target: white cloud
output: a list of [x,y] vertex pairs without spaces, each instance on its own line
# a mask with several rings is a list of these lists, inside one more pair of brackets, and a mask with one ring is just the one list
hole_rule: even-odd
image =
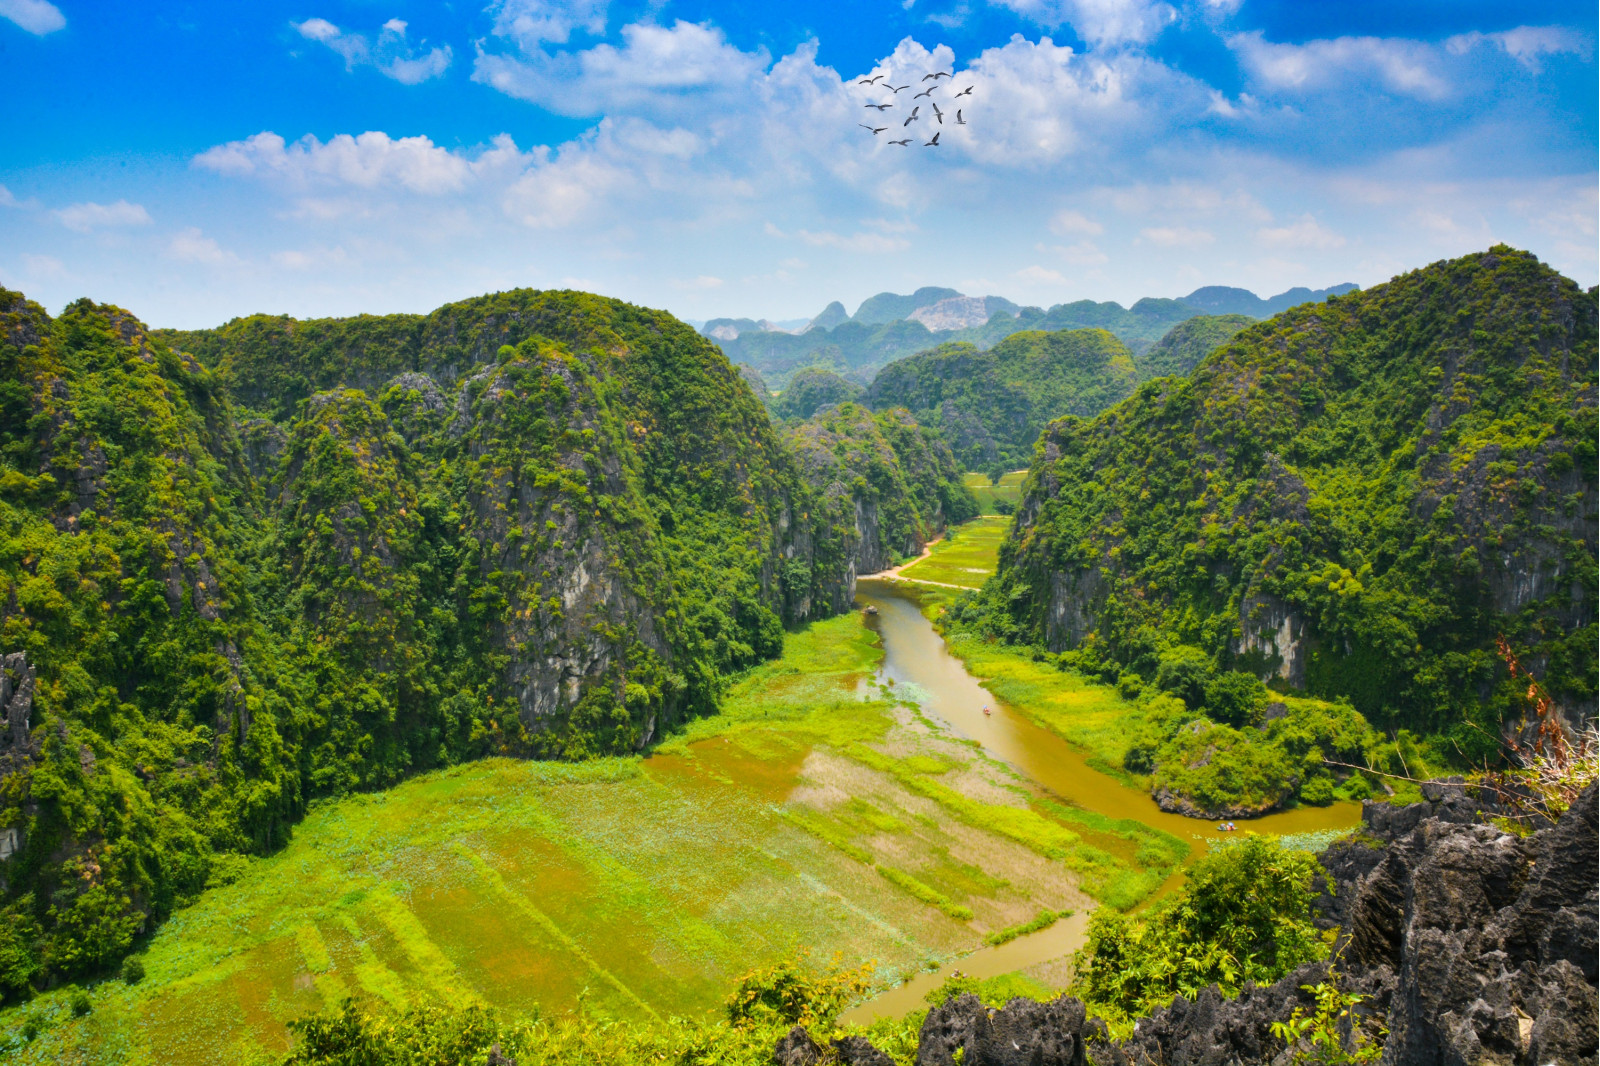
[[145,207],[123,200],[110,204],[89,202],[74,204],[54,212],[64,226],[75,231],[86,233],[96,229],[148,225],[152,221]]
[[407,42],[408,24],[400,19],[391,19],[384,24],[375,41],[360,33],[345,32],[326,19],[312,18],[292,25],[305,39],[322,43],[344,58],[347,71],[359,66],[372,66],[388,77],[407,85],[415,85],[443,74],[452,62],[453,52],[447,44],[420,53]]
[[291,271],[302,272],[341,266],[347,262],[349,256],[341,246],[329,247],[322,247],[299,250],[284,250],[272,254],[271,259],[275,265]]
[[62,261],[52,256],[24,253],[21,257],[25,268],[30,275],[36,278],[63,278],[67,276],[67,272]]
[[6,186],[0,184],[0,207],[19,208],[23,206],[15,197]]
[[1180,226],[1150,227],[1140,230],[1140,239],[1147,243],[1162,247],[1174,247],[1193,248],[1202,247],[1214,243],[1216,237],[1209,231]]
[[1310,41],[1300,45],[1268,42],[1260,31],[1231,35],[1225,40],[1247,72],[1259,83],[1278,89],[1305,91],[1344,88],[1361,77],[1374,77],[1390,91],[1426,99],[1442,99],[1451,89],[1437,69],[1435,48],[1418,42],[1394,38],[1350,37]]
[[349,185],[364,188],[395,185],[421,194],[441,194],[459,190],[466,184],[474,168],[466,159],[432,143],[425,135],[394,139],[380,131],[371,131],[355,136],[340,133],[325,144],[310,134],[290,145],[279,135],[269,131],[212,148],[194,158],[193,165],[227,175],[277,176],[298,185],[316,183]]
[[1050,220],[1049,227],[1053,233],[1064,236],[1079,235],[1098,236],[1104,232],[1104,226],[1075,210],[1065,209],[1056,213]]
[[702,275],[691,279],[676,279],[671,282],[674,287],[685,290],[711,290],[720,288],[725,284],[724,280],[718,277],[707,275]]
[[994,0],[1000,4],[1046,27],[1070,25],[1083,40],[1093,45],[1139,44],[1149,41],[1177,19],[1177,12],[1170,4],[1148,0]]
[[1060,272],[1037,265],[1032,265],[1015,272],[1014,276],[1025,284],[1038,285],[1065,286],[1070,282]]
[[66,19],[60,10],[47,0],[0,0],[0,18],[5,18],[29,33],[41,36],[60,30],[66,26]]
[[225,250],[213,239],[204,235],[198,227],[188,227],[175,235],[169,243],[167,254],[176,260],[216,266],[239,262],[239,257]]
[[514,40],[525,51],[534,51],[545,43],[565,44],[575,29],[596,36],[605,30],[607,0],[571,0],[567,2],[551,2],[547,0],[501,0],[489,9],[495,13],[494,34]]
[[[1047,249],[1072,264],[1082,266],[1098,266],[1109,262],[1109,257],[1093,241],[1085,239],[1068,246],[1058,245],[1050,245]],[[1046,250],[1045,246],[1040,245],[1038,250]]]
[[864,232],[848,235],[843,235],[830,231],[813,232],[805,229],[795,231],[794,236],[804,243],[814,247],[829,247],[852,253],[883,254],[899,251],[910,247],[910,242],[904,238],[871,232]]
[[1549,55],[1568,54],[1587,56],[1592,52],[1590,39],[1572,30],[1557,26],[1520,26],[1508,31],[1486,34],[1475,32],[1454,36],[1445,41],[1446,48],[1455,55],[1464,55],[1482,43],[1498,48],[1535,73],[1542,69],[1542,58]]
[[770,63],[765,50],[748,54],[729,44],[719,28],[677,20],[670,28],[641,22],[622,27],[622,47],[604,43],[582,51],[551,54],[518,40],[522,56],[486,52],[480,43],[473,79],[514,97],[532,102],[560,114],[578,116],[634,109],[671,108],[699,98],[726,97],[740,89],[747,89]]
[[1307,214],[1287,226],[1258,229],[1256,238],[1263,244],[1276,247],[1327,249],[1342,247],[1346,242],[1343,236],[1324,227],[1311,215]]

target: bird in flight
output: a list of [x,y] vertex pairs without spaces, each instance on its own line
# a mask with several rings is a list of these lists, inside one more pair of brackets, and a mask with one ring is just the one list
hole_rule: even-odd
[[942,125],[944,113],[939,110],[936,103],[930,101],[933,111],[939,124]]
[[932,140],[925,142],[924,146],[938,146],[940,134],[936,132]]
[[951,76],[950,72],[937,72],[924,76],[923,81],[933,80],[937,81],[938,78]]
[[860,85],[870,85],[884,78],[886,75],[878,75],[871,78],[863,79],[857,82]]
[[957,97],[969,95],[973,92],[974,86],[969,86],[961,92],[956,94]]
[[887,127],[876,128],[865,124],[858,124],[863,128],[867,128],[875,135],[885,131]]
[[896,94],[904,89],[912,87],[908,85],[896,87],[886,82],[883,87],[889,89]]
[[962,112],[959,108],[956,115],[956,124],[962,125],[967,124],[962,116]]
[[913,107],[911,110],[911,117],[899,124],[903,126],[908,126],[917,120],[917,112],[923,109],[919,107]]
[[938,85],[936,84],[925,91],[914,95],[914,99],[927,97],[931,97],[931,93],[937,89]]
[[874,108],[880,111],[880,112],[893,107],[893,104],[877,104],[869,103],[863,106],[866,108]]
[[885,143],[902,146],[908,146],[911,140],[909,137],[904,139],[896,140],[892,140]]

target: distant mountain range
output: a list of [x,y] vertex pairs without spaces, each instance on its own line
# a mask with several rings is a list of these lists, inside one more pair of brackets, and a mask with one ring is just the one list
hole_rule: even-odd
[[1199,315],[1244,315],[1263,319],[1293,306],[1353,291],[1357,286],[1347,283],[1318,290],[1296,287],[1266,299],[1242,288],[1205,286],[1180,299],[1143,298],[1128,308],[1114,302],[1077,301],[1048,308],[1021,306],[999,296],[970,297],[952,288],[926,286],[909,295],[884,292],[865,300],[851,316],[837,300],[810,320],[775,321],[726,318],[713,319],[698,326],[700,332],[720,345],[731,360],[757,368],[770,386],[782,389],[797,370],[812,366],[826,367],[864,386],[870,384],[879,367],[945,342],[968,341],[983,350],[1022,330],[1107,329],[1137,354],[1152,346],[1177,324]]

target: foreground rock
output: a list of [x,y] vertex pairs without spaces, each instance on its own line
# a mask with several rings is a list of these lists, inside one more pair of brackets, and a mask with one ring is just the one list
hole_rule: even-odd
[[[1336,973],[1342,990],[1364,995],[1358,1029],[1370,1039],[1383,1041],[1383,1064],[1402,1066],[1491,1063],[1519,1066],[1595,1062],[1599,1047],[1597,982],[1600,840],[1597,789],[1591,786],[1558,822],[1524,839],[1485,822],[1481,806],[1459,782],[1427,785],[1425,802],[1402,808],[1366,803],[1361,834],[1322,855],[1325,877],[1318,922],[1342,930]],[[1107,1043],[1104,1025],[1068,996],[1047,1004],[1017,998],[996,1012],[965,994],[930,1012],[920,1032],[916,1066],[1078,1066],[1086,1061],[1111,1066],[1289,1063],[1292,1053],[1272,1033],[1272,1024],[1315,1006],[1307,987],[1329,979],[1329,962],[1309,963],[1268,987],[1249,986],[1233,1001],[1222,998],[1215,986],[1139,1021],[1130,1039]]]

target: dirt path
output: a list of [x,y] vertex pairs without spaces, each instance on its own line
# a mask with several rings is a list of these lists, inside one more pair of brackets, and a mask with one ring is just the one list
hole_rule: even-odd
[[858,579],[880,579],[906,582],[967,591],[971,591],[971,587],[910,577],[901,575],[903,571],[931,557],[933,545],[943,540],[942,536],[926,542],[922,554],[896,567],[869,574],[858,575]]

